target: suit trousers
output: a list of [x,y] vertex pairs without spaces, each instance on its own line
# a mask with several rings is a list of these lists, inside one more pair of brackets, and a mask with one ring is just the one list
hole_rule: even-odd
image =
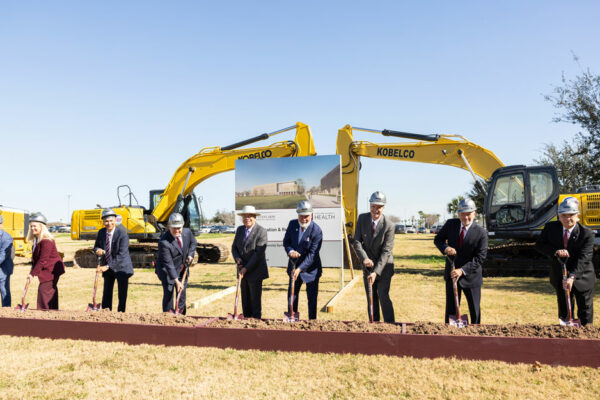
[[[173,305],[175,300],[178,295],[176,288],[176,284],[174,283],[171,285],[169,284],[167,279],[165,278],[161,281],[163,289],[163,295],[162,306],[163,312],[169,312],[174,309]],[[186,291],[188,283],[188,278],[186,275],[186,279],[183,283],[183,290],[178,304],[179,306],[179,312],[184,315],[186,314]],[[181,279],[183,275],[179,275],[179,279]]]
[[38,288],[37,307],[40,310],[48,310],[52,309],[57,310],[59,309],[58,292],[57,284],[59,277],[55,277],[53,281],[49,281],[45,282],[39,284]]
[[[387,278],[383,278],[378,275],[373,284],[373,321],[380,321],[380,305],[385,323],[395,323],[395,318],[393,305],[389,295],[389,291],[391,283],[391,276]],[[367,309],[369,321],[371,317],[369,306],[369,302],[367,272],[363,272],[363,279],[367,300]]]
[[[318,290],[319,278],[315,278],[315,280],[306,284],[306,291],[308,303],[308,316],[311,321],[317,318],[317,302]],[[294,289],[294,293],[293,306],[294,312],[298,312],[299,292],[303,283],[304,283],[299,275],[298,278],[295,282]],[[288,312],[290,312],[289,307],[289,301],[291,294],[291,284],[292,280],[290,276],[288,284],[288,298]]]
[[[577,306],[577,315],[582,325],[593,324],[593,288],[587,291],[582,292],[578,290],[573,286],[570,294],[570,298],[572,310],[572,318],[574,318],[575,303]],[[561,288],[555,288],[556,290],[558,309],[558,314],[559,318],[565,320],[567,317],[566,295],[564,290]]]
[[242,279],[240,284],[241,288],[241,296],[243,313],[245,318],[255,318],[260,319],[262,315],[262,307],[261,303],[262,289],[262,278],[254,281],[249,281],[244,277]]
[[1,306],[4,307],[10,307],[11,305],[10,279],[10,275],[6,275],[2,278],[0,278],[0,286]]
[[120,272],[114,273],[116,272],[109,268],[108,270],[103,273],[104,281],[102,301],[102,308],[112,310],[114,283],[117,279],[118,289],[118,305],[117,312],[125,312],[126,306],[128,287],[128,281],[129,277],[126,273]]
[[[480,324],[481,318],[480,304],[481,298],[481,287],[467,288],[462,288],[458,284],[458,290],[459,306],[460,304],[462,291],[464,292],[468,305],[470,317],[470,324]],[[449,315],[456,315],[456,310],[452,280],[448,279],[445,286],[446,290],[445,324],[449,322]]]

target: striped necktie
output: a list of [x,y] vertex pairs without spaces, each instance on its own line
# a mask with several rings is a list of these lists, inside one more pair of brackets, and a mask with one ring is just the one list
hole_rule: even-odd
[[112,234],[107,232],[106,238],[105,251],[105,257],[106,265],[110,265],[109,264],[111,260],[111,242]]

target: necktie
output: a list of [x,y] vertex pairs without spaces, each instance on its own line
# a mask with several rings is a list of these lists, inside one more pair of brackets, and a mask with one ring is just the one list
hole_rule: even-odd
[[462,227],[462,229],[460,233],[459,240],[459,248],[462,247],[463,241],[466,231],[465,227]]
[[244,241],[246,241],[247,237],[248,238],[250,231],[250,230],[246,228],[245,233]]
[[564,248],[566,249],[567,247],[568,242],[569,238],[569,231],[565,229],[563,239]]
[[106,242],[105,249],[105,257],[106,265],[110,265],[109,264],[111,260],[111,234],[107,232]]
[[[181,237],[177,237],[178,244],[183,254],[183,249],[182,244]],[[181,271],[183,272],[184,268],[185,268],[185,264],[183,262],[182,265]]]
[[371,230],[372,234],[374,234],[375,228],[376,226],[375,221],[373,221],[371,226]]

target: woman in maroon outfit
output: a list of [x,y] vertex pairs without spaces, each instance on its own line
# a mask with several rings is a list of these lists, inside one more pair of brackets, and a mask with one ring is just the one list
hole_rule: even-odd
[[46,227],[47,219],[40,213],[34,213],[30,217],[28,240],[33,245],[32,268],[27,279],[30,281],[34,277],[38,277],[39,281],[37,304],[38,310],[46,310],[53,309],[58,310],[58,292],[57,283],[60,277],[65,271],[64,264],[58,253],[53,237]]

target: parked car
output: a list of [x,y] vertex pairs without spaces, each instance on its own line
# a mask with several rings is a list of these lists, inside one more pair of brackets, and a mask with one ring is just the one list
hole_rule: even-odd
[[52,232],[57,232],[59,227],[55,225],[56,226],[51,226],[48,228],[49,232],[54,233]]
[[229,226],[229,224],[223,232],[224,233],[230,234],[234,234],[236,233],[236,229],[235,226]]
[[224,231],[225,227],[222,225],[215,225],[210,229],[209,233],[222,233]]
[[70,225],[65,225],[67,226],[59,226],[56,232],[61,233],[70,233],[71,229]]
[[431,227],[430,232],[431,233],[437,234],[441,230],[442,226],[441,224],[436,224]]
[[211,227],[209,226],[201,226],[199,232],[202,233],[210,233]]
[[423,226],[419,228],[418,231],[419,234],[426,234],[427,232],[427,228]]
[[398,234],[405,234],[406,232],[406,226],[402,224],[396,224],[395,229],[395,233]]
[[406,233],[415,233],[417,232],[415,227],[411,225],[407,225],[406,228]]

